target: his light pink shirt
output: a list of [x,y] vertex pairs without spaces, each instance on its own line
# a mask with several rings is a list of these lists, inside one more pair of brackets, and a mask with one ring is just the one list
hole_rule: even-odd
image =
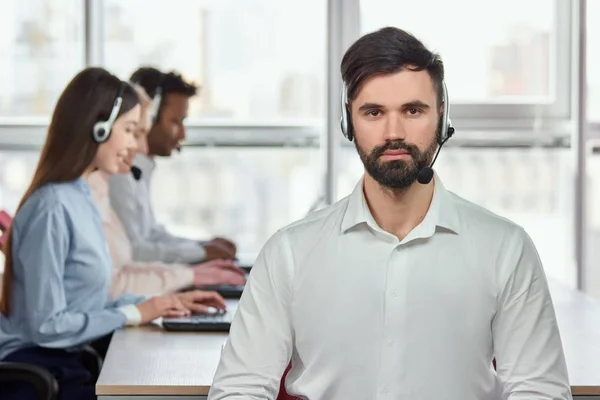
[[107,177],[104,173],[97,171],[90,175],[88,181],[91,188],[93,200],[98,208],[102,218],[105,234],[108,244],[113,264],[113,275],[110,293],[110,297],[117,297],[124,293],[129,293],[141,295],[154,295],[173,292],[193,284],[193,270],[183,264],[167,264],[160,262],[137,262],[133,261],[131,244],[120,220],[110,205]]

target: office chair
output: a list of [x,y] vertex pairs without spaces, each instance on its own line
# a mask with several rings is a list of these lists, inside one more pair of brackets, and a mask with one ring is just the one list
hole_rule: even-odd
[[0,212],[0,231],[4,232],[10,225],[12,222],[12,218],[6,211],[2,210]]
[[298,397],[294,396],[288,394],[285,389],[285,379],[287,375],[291,368],[291,362],[286,369],[284,373],[280,382],[280,389],[279,393],[277,397],[277,400],[302,400]]
[[4,244],[4,235],[3,235],[9,227],[12,222],[12,218],[8,213],[1,209],[0,214],[0,249],[2,249]]
[[37,399],[42,400],[56,400],[58,395],[58,385],[53,375],[46,370],[36,366],[22,363],[6,362],[0,361],[0,382],[4,384],[11,382],[22,382],[31,384],[34,387],[37,394]]

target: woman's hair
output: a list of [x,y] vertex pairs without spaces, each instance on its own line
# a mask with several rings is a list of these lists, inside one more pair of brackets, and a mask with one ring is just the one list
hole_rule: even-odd
[[[92,136],[95,122],[108,120],[117,96],[123,84],[121,80],[102,68],[86,68],[75,76],[67,85],[58,100],[52,116],[44,146],[41,152],[38,164],[30,185],[26,191],[17,208],[17,213],[32,193],[48,183],[73,181],[81,176],[92,164],[99,146]],[[5,233],[4,247],[5,263],[0,302],[0,313],[7,316],[10,312],[10,302],[12,294],[11,285],[13,277],[12,229]],[[139,102],[138,96],[130,84],[124,84],[120,109],[117,117],[133,109]]]

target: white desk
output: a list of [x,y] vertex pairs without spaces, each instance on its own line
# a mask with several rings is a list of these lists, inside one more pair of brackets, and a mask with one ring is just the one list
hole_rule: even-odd
[[[134,328],[116,332],[112,340],[96,390],[99,400],[149,399],[156,400],[173,400],[177,398],[206,399],[219,359],[222,347],[227,338],[227,334],[189,333],[168,333],[157,327],[153,327]],[[551,288],[562,337],[574,398],[585,400],[600,400],[600,302],[590,299],[578,292],[567,289],[558,284],[552,283]]]
[[168,399],[185,396],[196,399],[205,399],[208,392],[219,361],[222,347],[227,338],[227,334],[219,333],[167,332],[156,326],[133,328],[115,332],[99,379],[96,386],[96,393],[100,400],[105,399],[115,400],[128,398],[143,399]]
[[573,396],[599,396],[597,397],[585,397],[586,400],[600,399],[600,301],[592,299],[577,291],[570,290],[555,282],[551,282],[551,291],[560,330],[573,392]]

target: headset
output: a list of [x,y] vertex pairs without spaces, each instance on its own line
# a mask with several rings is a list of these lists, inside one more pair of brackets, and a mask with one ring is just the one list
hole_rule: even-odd
[[108,140],[114,123],[117,118],[120,111],[123,99],[123,94],[126,87],[127,83],[121,80],[119,88],[108,119],[104,121],[99,121],[94,124],[93,129],[93,138],[96,143],[102,143]]
[[[441,146],[454,134],[455,130],[452,125],[449,115],[450,115],[450,106],[446,84],[442,80],[443,98],[443,102],[444,106],[437,137],[438,144]],[[344,84],[342,89],[341,104],[341,115],[340,124],[342,133],[349,141],[353,141],[354,135],[349,109],[350,106],[348,100],[348,87]]]
[[160,74],[152,101],[151,114],[152,123],[154,124],[158,122],[158,119],[160,108],[162,101],[163,89],[162,85],[165,78],[165,74],[160,71]]

